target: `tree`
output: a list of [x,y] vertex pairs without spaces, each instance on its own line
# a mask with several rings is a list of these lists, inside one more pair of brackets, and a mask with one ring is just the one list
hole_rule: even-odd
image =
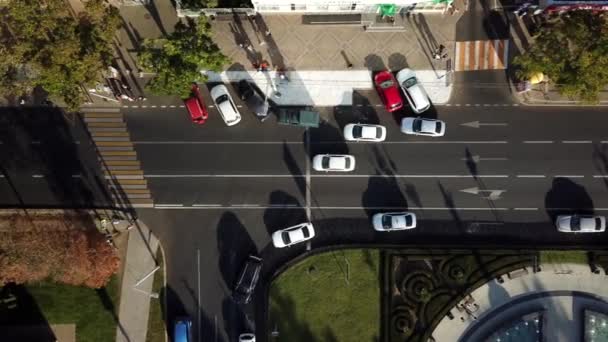
[[514,65],[519,67],[517,76],[525,79],[536,73],[541,72],[549,78],[563,95],[589,103],[597,102],[599,94],[608,84],[608,22],[607,17],[583,10],[571,12],[549,21],[539,30],[530,49],[514,59]]
[[192,10],[198,10],[204,8],[214,8],[218,6],[218,0],[180,0],[180,4],[182,8]]
[[206,17],[202,16],[196,21],[189,18],[186,23],[178,22],[175,27],[175,31],[166,39],[147,39],[143,44],[142,49],[139,54],[139,63],[145,71],[157,73],[156,77],[147,85],[147,89],[156,95],[176,95],[187,97],[192,82],[206,82],[206,77],[201,74],[202,69],[218,72],[222,70],[224,66],[230,62],[229,58],[222,54],[219,48],[211,39],[211,26],[207,21]]
[[109,65],[112,55],[112,40],[116,31],[120,24],[120,19],[117,8],[105,4],[103,0],[90,0],[85,3],[85,10],[74,17],[64,0],[11,0],[4,10],[0,10],[0,66],[0,90],[6,96],[18,96],[25,92],[31,91],[35,86],[40,86],[52,96],[62,99],[70,110],[77,110],[84,100],[81,86],[90,85],[99,79],[103,70]]
[[0,286],[12,282],[20,284],[48,279],[71,285],[98,288],[103,287],[109,280],[112,275],[117,272],[119,265],[119,259],[114,250],[105,240],[105,236],[96,230],[70,227],[73,223],[66,225],[62,223],[62,216],[44,220],[38,220],[33,223],[22,218],[13,219],[10,230],[0,232]]

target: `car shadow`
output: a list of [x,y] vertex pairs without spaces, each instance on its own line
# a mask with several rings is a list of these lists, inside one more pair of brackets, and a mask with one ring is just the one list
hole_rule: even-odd
[[558,215],[568,215],[575,214],[592,215],[594,212],[594,205],[590,196],[584,187],[565,177],[558,177],[553,180],[552,186],[545,196],[545,208],[551,221],[554,223]]
[[306,131],[303,136],[303,142],[307,148],[306,150],[309,154],[309,158],[312,159],[315,155],[322,154],[349,154],[349,149],[340,130],[327,122],[321,122],[318,128],[311,128]]
[[255,244],[247,230],[234,212],[226,212],[221,217],[217,225],[217,242],[219,257],[219,268],[227,288],[232,289],[236,277],[241,267],[246,259],[249,255],[257,255],[257,249]]

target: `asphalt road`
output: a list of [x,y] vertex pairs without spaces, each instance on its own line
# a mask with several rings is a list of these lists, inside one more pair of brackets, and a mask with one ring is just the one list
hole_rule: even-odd
[[[192,126],[184,109],[130,109],[125,111],[129,129],[157,207],[139,213],[160,237],[167,251],[169,316],[188,314],[195,318],[203,340],[233,341],[238,334],[253,327],[253,306],[242,309],[234,305],[228,297],[238,271],[248,254],[257,253],[265,259],[263,281],[270,279],[278,267],[308,250],[343,244],[356,244],[479,247],[601,246],[608,242],[604,234],[591,236],[558,234],[552,222],[557,214],[572,212],[593,212],[608,215],[607,185],[608,141],[604,136],[605,109],[600,108],[534,107],[514,106],[504,89],[492,92],[488,104],[435,107],[425,115],[445,120],[447,134],[439,139],[402,135],[397,124],[400,118],[411,113],[388,114],[384,111],[374,93],[362,92],[367,99],[360,107],[321,109],[324,122],[320,128],[308,130],[281,126],[270,120],[262,124],[243,108],[243,121],[235,127],[226,127],[213,107],[208,121],[204,126]],[[419,227],[411,231],[383,234],[374,232],[368,220],[376,212],[407,209],[419,215]],[[308,215],[315,226],[318,236],[310,243],[284,250],[274,249],[270,244],[271,232],[307,220]],[[383,123],[389,131],[384,143],[345,143],[340,131],[347,122]],[[356,157],[357,169],[349,174],[321,173],[311,170],[310,159],[317,153],[349,153]],[[263,291],[258,292],[257,304],[264,302]],[[457,96],[472,96],[470,90],[454,97],[461,103]],[[257,330],[264,323],[257,314]]]

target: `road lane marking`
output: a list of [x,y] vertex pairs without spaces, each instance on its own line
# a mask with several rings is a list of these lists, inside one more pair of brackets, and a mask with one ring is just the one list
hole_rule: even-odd
[[235,207],[256,207],[261,205],[258,204],[233,204],[230,206]]
[[535,211],[539,209],[540,208],[513,208],[513,210],[522,211]]
[[[486,207],[361,207],[355,206],[351,207],[343,206],[310,206],[311,210],[405,210],[403,209],[412,210],[418,210],[422,211],[426,210],[433,211],[448,211],[452,210],[469,211],[507,211],[513,208],[501,207],[494,208]],[[173,210],[177,209],[182,210],[211,210],[218,209],[222,210],[229,209],[241,209],[260,210],[282,208],[276,205],[270,206],[257,205],[248,207],[240,206],[220,206],[222,207],[211,206],[185,207],[181,205],[175,205],[163,206],[155,205],[155,209],[162,209]],[[282,209],[306,209],[305,207],[299,206],[295,207],[289,206],[283,206]]]
[[[338,174],[311,174],[310,177],[319,178],[509,178],[509,175],[376,175],[378,174],[370,175],[350,175],[346,174],[342,175]],[[220,175],[218,174],[187,174],[165,175],[144,174],[144,178],[307,178],[306,174],[302,175],[282,174],[269,175],[243,174]]]
[[44,178],[44,175],[39,174],[35,174],[31,176],[34,178]]
[[555,175],[552,177],[557,178],[583,178],[586,176],[582,175]]
[[544,178],[547,176],[543,175],[518,175],[515,177],[520,178]]
[[[305,193],[305,197],[306,215],[309,222],[311,221],[311,209],[310,211],[311,203],[311,185],[310,158],[305,158],[306,162],[306,173],[305,188],[306,186]],[[306,149],[307,155],[310,155],[310,131],[307,127],[305,132],[306,136]],[[310,247],[309,245],[306,246]]]
[[197,299],[198,305],[197,310],[197,314],[198,328],[197,326],[198,338],[199,342],[200,342],[202,333],[201,332],[201,314],[202,310],[201,303],[201,280],[200,253],[200,249],[197,248],[197,273],[198,277],[197,280],[198,294]]
[[183,207],[183,204],[155,204],[155,207]]
[[593,178],[608,178],[608,175],[594,175]]
[[191,206],[196,207],[221,207],[221,204],[194,204]]
[[529,144],[551,144],[555,142],[553,141],[548,140],[545,140],[541,141],[525,141],[522,143]]
[[565,140],[561,142],[565,144],[581,144],[592,143],[592,141],[588,140],[572,141],[574,140]]
[[[267,145],[302,144],[302,141],[130,141],[135,145],[223,145],[221,144],[230,145],[253,145],[257,144],[262,145]],[[367,143],[374,144],[506,144],[509,142],[504,140],[488,141],[451,141],[395,141],[373,142],[356,142],[356,144],[363,144]],[[320,145],[340,143],[344,141],[321,141],[317,142],[310,142],[310,145]]]

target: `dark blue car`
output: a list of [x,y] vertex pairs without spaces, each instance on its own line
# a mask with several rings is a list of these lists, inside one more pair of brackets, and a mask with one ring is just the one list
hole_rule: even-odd
[[191,342],[192,340],[191,332],[192,322],[190,318],[186,317],[176,318],[174,329],[174,335],[173,342]]

